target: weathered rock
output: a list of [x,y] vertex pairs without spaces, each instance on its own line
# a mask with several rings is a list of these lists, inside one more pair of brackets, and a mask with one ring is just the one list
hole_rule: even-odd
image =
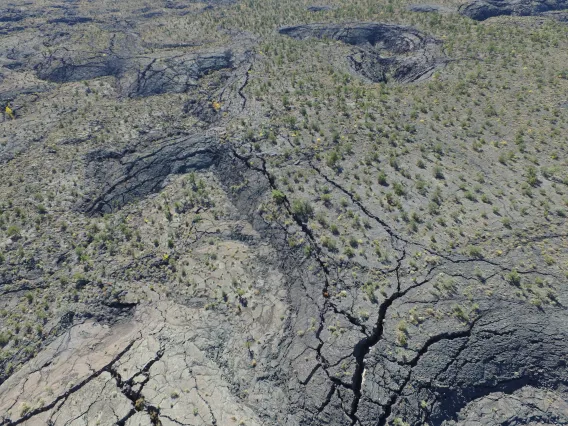
[[62,17],[54,19],[48,21],[48,23],[52,23],[56,24],[59,23],[66,24],[71,26],[84,23],[92,22],[94,20],[93,19],[89,17],[73,16],[69,16],[65,17]]
[[[398,401],[393,407],[393,416],[414,412],[415,419],[421,417],[420,400],[431,401],[429,419],[435,424],[454,419],[457,413],[470,402],[498,392],[509,394],[527,386],[561,391],[568,376],[568,367],[561,354],[568,350],[568,333],[565,327],[565,317],[558,309],[549,309],[546,316],[537,309],[524,306],[515,306],[516,318],[510,318],[507,303],[490,309],[466,332],[447,336],[428,346],[417,362],[408,382],[402,391]],[[566,419],[568,411],[555,413]],[[410,395],[410,389],[420,389]]]
[[223,69],[232,69],[234,65],[233,53],[229,50],[223,52],[213,53],[192,54],[170,57],[149,59],[145,57],[137,57],[125,58],[110,52],[91,56],[71,54],[65,51],[58,56],[54,55],[36,65],[35,69],[39,78],[50,82],[63,83],[86,80],[110,76],[117,78],[126,96],[149,96],[167,93],[180,93],[185,92],[196,85],[197,80],[211,72]]
[[126,83],[129,96],[148,96],[166,93],[180,93],[188,91],[190,87],[196,86],[197,80],[210,72],[228,68],[233,68],[233,54],[229,51],[218,53],[181,56],[158,61],[157,58],[146,63],[141,62],[137,68],[135,80],[132,84]]
[[124,71],[126,65],[126,61],[118,57],[104,54],[94,58],[84,58],[86,59],[74,58],[68,54],[61,57],[51,57],[36,66],[37,75],[41,79],[57,83],[63,83],[77,81],[88,80],[108,76],[120,77]]
[[568,404],[561,394],[550,390],[535,388],[530,385],[511,393],[503,392],[495,392],[471,403],[459,413],[457,420],[446,422],[447,425],[485,425],[494,426],[508,424],[568,425]]
[[307,10],[311,12],[317,12],[333,10],[333,7],[328,5],[314,5],[308,7]]
[[530,16],[542,14],[543,12],[559,10],[568,8],[568,2],[564,0],[530,1],[524,0],[477,0],[460,6],[459,13],[472,19],[482,21],[492,17],[504,15],[523,16]]
[[540,14],[541,16],[549,18],[552,18],[560,22],[564,23],[568,23],[568,12],[564,11],[547,11],[549,12],[544,12]]
[[[391,78],[396,81],[406,83],[416,81],[429,76],[438,67],[444,64],[443,56],[439,50],[439,42],[435,39],[425,35],[410,27],[389,24],[373,23],[357,23],[353,24],[313,24],[280,28],[279,33],[301,40],[311,38],[337,40],[357,48],[348,59],[352,69],[364,77],[375,82],[387,81]],[[383,50],[388,51],[392,56],[385,57],[379,53]]]
[[214,163],[217,155],[214,138],[199,136],[185,136],[162,139],[151,149],[141,152],[129,152],[95,151],[89,154],[86,159],[88,163],[86,180],[94,186],[92,199],[84,200],[85,210],[91,213],[103,213],[112,211],[132,201],[158,191],[168,176],[172,174],[184,173],[209,167]]
[[423,36],[420,32],[409,27],[405,27],[397,25],[374,23],[357,23],[353,24],[313,24],[284,27],[279,30],[280,34],[286,35],[300,40],[312,38],[338,40],[347,44],[359,46],[365,46],[369,45],[387,49],[397,53],[406,53],[414,51],[424,47],[426,43],[434,40]]
[[[285,400],[285,394],[267,377],[257,379],[257,371],[249,367],[251,350],[257,352],[260,362],[269,349],[253,343],[249,349],[243,348],[243,342],[239,337],[244,324],[241,319],[228,317],[230,322],[225,322],[225,315],[172,303],[157,302],[154,306],[145,305],[137,308],[132,316],[109,327],[90,320],[77,323],[47,346],[34,360],[0,386],[0,425],[27,424],[64,424],[70,422],[108,426],[118,424],[138,425],[175,424],[230,424],[245,420],[248,425],[265,424],[250,404],[242,402],[245,396],[238,388],[255,382],[255,393],[262,391],[263,384],[272,384],[263,406],[271,406],[270,399]],[[282,277],[273,274],[268,276],[272,292],[258,300],[265,309],[242,312],[250,323],[246,325],[249,333],[266,342],[277,341],[282,337],[278,316],[283,314],[285,306],[274,294]],[[278,409],[272,405],[273,417]],[[240,245],[240,250],[246,250],[246,246]],[[259,369],[271,368],[258,365]]]
[[[478,139],[459,129],[460,114],[435,93],[438,87],[454,88],[456,72],[425,90],[375,87],[366,100],[363,84],[348,92],[342,76],[300,55],[302,62],[325,71],[315,79],[280,74],[274,52],[254,58],[251,37],[227,29],[242,10],[226,21],[220,12],[214,42],[187,32],[180,38],[171,29],[184,30],[189,19],[164,19],[203,11],[200,2],[168,1],[142,8],[136,0],[123,1],[96,14],[98,3],[74,1],[48,8],[47,25],[1,39],[0,100],[11,101],[17,118],[5,115],[0,136],[3,198],[0,208],[0,425],[110,425],[147,426],[201,425],[328,426],[442,425],[565,424],[567,369],[566,258],[563,211],[552,209],[545,219],[517,212],[514,180],[505,181],[510,195],[498,197],[489,227],[465,215],[477,206],[454,196],[461,191],[450,174],[477,175],[471,186],[493,198],[492,185],[476,186],[493,178],[499,190],[501,167],[464,142]],[[347,68],[372,81],[419,81],[445,62],[439,42],[410,27],[374,23],[342,25],[316,24],[282,29],[289,37],[336,40],[308,47],[316,55],[328,46],[343,53]],[[515,158],[515,168],[539,159],[538,174],[548,173],[550,148],[558,141],[552,133],[536,152]],[[541,191],[534,191],[528,205],[538,213],[538,201],[563,199],[562,183],[543,179]],[[421,170],[439,163],[445,166],[446,178],[426,181]],[[383,194],[374,194],[376,169],[390,173]],[[501,214],[520,222],[519,232],[500,229]],[[311,120],[323,123],[313,147],[309,127]],[[561,125],[561,113],[547,110],[544,121]],[[345,170],[329,165],[331,150],[339,154]],[[390,209],[388,186],[397,193],[399,209]],[[330,232],[345,251],[323,245]],[[472,124],[484,126],[474,118],[482,110],[472,102]],[[505,118],[490,131],[498,135],[509,122]],[[552,262],[542,256],[551,248],[558,249]],[[94,17],[92,26],[76,14],[80,6],[82,15]],[[428,117],[439,112],[441,129]],[[488,102],[495,100],[493,91],[483,91]],[[305,97],[305,106],[286,101]],[[323,91],[311,84],[323,77]],[[440,139],[440,146],[429,146],[429,139]],[[517,282],[507,278],[518,267]],[[478,254],[466,246],[480,243]],[[418,11],[442,11],[419,5]],[[424,230],[408,228],[424,222]]]
[[413,12],[426,13],[450,13],[454,11],[454,9],[444,6],[432,4],[416,4],[408,6],[408,10]]
[[0,22],[17,22],[22,20],[26,18],[27,14],[23,11],[18,9],[12,8],[9,8],[5,9],[0,9]]

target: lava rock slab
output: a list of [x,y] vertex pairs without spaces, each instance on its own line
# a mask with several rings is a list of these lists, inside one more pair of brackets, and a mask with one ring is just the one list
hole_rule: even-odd
[[450,13],[454,11],[453,9],[444,6],[431,4],[414,4],[407,7],[409,11],[421,13]]
[[160,190],[168,176],[174,174],[185,173],[210,167],[215,161],[217,154],[214,147],[215,141],[208,137],[199,135],[174,137],[156,141],[155,147],[143,152],[132,150],[117,152],[105,150],[96,150],[86,156],[87,166],[86,173],[87,179],[94,187],[94,197],[85,201],[84,208],[88,213],[104,213],[112,211],[130,202],[156,192]]
[[[336,24],[314,24],[284,27],[279,30],[280,34],[286,35],[299,40],[305,40],[310,38],[336,40],[355,47],[353,53],[347,57],[352,70],[369,80],[375,82],[384,82],[391,79],[403,83],[407,83],[420,80],[431,75],[434,70],[445,63],[439,48],[441,42],[424,34],[413,28],[404,26],[371,22],[370,23]],[[388,56],[381,55],[382,50],[388,52]]]
[[516,16],[532,16],[539,15],[545,12],[558,10],[562,10],[568,8],[568,1],[564,0],[531,1],[523,0],[476,0],[472,2],[459,7],[459,13],[472,19],[479,21],[483,21],[492,17],[505,15]]
[[307,7],[309,8],[306,9],[311,12],[317,12],[328,11],[333,9],[333,7],[328,5],[315,5]]
[[233,68],[233,54],[229,51],[199,55],[187,55],[179,57],[169,58],[162,61],[153,60],[137,69],[135,81],[128,90],[130,96],[149,96],[167,93],[182,93],[187,91],[190,87],[195,85],[198,79],[213,71]]

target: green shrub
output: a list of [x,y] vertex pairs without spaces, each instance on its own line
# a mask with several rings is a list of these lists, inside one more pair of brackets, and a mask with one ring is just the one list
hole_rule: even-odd
[[91,281],[84,275],[80,273],[76,273],[73,277],[73,281],[75,282],[75,287],[78,288],[84,287],[86,285]]
[[440,166],[435,166],[433,170],[433,175],[436,179],[440,179],[441,180],[445,178],[442,167]]
[[340,160],[341,159],[340,154],[336,151],[334,150],[329,153],[326,160],[326,164],[331,168],[335,168]]
[[516,286],[520,286],[521,281],[521,277],[518,272],[514,269],[508,274],[507,273],[506,279],[509,283]]
[[335,252],[337,251],[336,243],[335,243],[334,239],[331,238],[327,236],[323,236],[321,240],[321,244],[330,251]]
[[475,246],[470,246],[469,250],[468,251],[470,256],[477,259],[481,259],[484,257],[480,248]]
[[272,197],[274,201],[278,204],[283,204],[286,199],[286,197],[284,193],[279,190],[273,190],[272,193]]
[[401,183],[397,182],[396,181],[393,185],[393,187],[394,191],[397,196],[402,196],[406,195],[406,192],[403,185]]
[[353,236],[352,235],[349,239],[349,245],[353,248],[357,248],[359,244],[357,239]]
[[10,237],[18,237],[21,235],[21,231],[19,227],[15,225],[12,225],[8,227],[7,231],[7,235]]
[[331,233],[335,235],[339,235],[339,233],[340,233],[338,228],[336,224],[331,224],[330,229]]
[[301,221],[305,222],[312,217],[314,213],[313,208],[309,202],[305,200],[295,199],[292,204],[292,214],[299,218]]
[[531,166],[529,166],[527,172],[527,183],[532,186],[535,187],[537,186],[539,182],[537,176],[535,167]]
[[0,332],[0,347],[3,347],[7,345],[11,339],[12,335],[10,333],[6,332],[2,332],[1,334]]

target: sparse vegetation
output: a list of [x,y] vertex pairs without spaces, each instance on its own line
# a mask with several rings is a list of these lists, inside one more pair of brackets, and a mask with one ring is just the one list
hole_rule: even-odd
[[[234,424],[246,424],[256,407],[232,402],[262,400],[257,386],[240,386],[262,379],[262,392],[273,393],[281,421],[305,422],[303,409],[314,423],[320,415],[344,417],[347,405],[363,411],[369,382],[380,386],[381,404],[389,403],[389,416],[362,421],[404,425],[432,421],[438,402],[436,366],[421,362],[455,343],[455,360],[477,369],[471,341],[488,351],[486,373],[498,358],[503,377],[546,369],[542,376],[565,382],[561,365],[553,372],[528,356],[518,358],[535,364],[519,366],[508,358],[507,344],[497,358],[478,336],[486,330],[498,342],[500,335],[479,317],[512,315],[506,330],[539,344],[542,359],[554,350],[525,324],[547,322],[555,342],[564,342],[564,331],[552,329],[565,318],[562,307],[567,285],[566,221],[568,205],[566,110],[568,26],[555,15],[497,17],[478,22],[456,13],[415,12],[408,1],[329,1],[313,12],[298,0],[144,3],[127,0],[110,8],[102,2],[85,2],[71,15],[68,5],[55,0],[47,16],[43,2],[33,0],[23,8],[7,8],[0,47],[6,62],[0,83],[5,99],[0,136],[0,383],[24,366],[77,324],[104,324],[104,333],[140,326],[139,339],[131,351],[150,366],[130,381],[131,367],[117,363],[113,379],[124,385],[101,393],[159,424],[172,407],[194,415],[196,422],[209,423],[218,407],[209,400],[222,395]],[[385,58],[394,63],[399,55],[378,39],[358,46],[328,37],[292,37],[278,32],[279,27],[317,23],[342,27],[346,23],[379,22],[417,29],[405,42],[436,39],[443,65],[411,84],[396,80],[395,73],[376,68],[376,78],[361,78],[361,69]],[[25,402],[27,389],[9,412],[11,422],[52,401],[91,373],[76,359],[68,364],[73,383],[58,385]],[[272,392],[275,358],[285,370],[278,377],[291,398],[302,402],[291,415],[279,392]],[[299,394],[316,383],[327,401],[324,408]],[[112,358],[114,349],[97,342],[88,351],[92,358]],[[392,362],[403,381],[379,374],[378,360]],[[467,406],[471,415],[493,411],[481,397]],[[181,353],[190,354],[180,372],[173,361]],[[62,411],[78,402],[72,394],[62,400]],[[448,378],[443,392],[460,392],[459,387]],[[456,9],[460,2],[448,0],[439,6]],[[166,352],[154,360],[155,341]],[[553,401],[554,388],[542,400]]]

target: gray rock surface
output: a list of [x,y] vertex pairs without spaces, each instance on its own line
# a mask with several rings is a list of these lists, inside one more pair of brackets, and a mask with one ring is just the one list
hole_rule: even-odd
[[482,21],[492,17],[504,15],[523,16],[532,16],[539,15],[545,12],[566,9],[568,6],[568,2],[561,0],[544,1],[508,0],[478,0],[460,6],[459,12],[463,15],[479,21]]
[[[85,200],[86,211],[92,213],[105,213],[121,207],[125,204],[159,191],[167,177],[173,174],[187,173],[209,167],[214,163],[217,156],[216,142],[212,139],[201,136],[180,136],[176,137],[160,139],[160,146],[149,151],[140,151],[136,152],[132,149],[128,149],[123,152],[101,151],[95,151],[88,154],[87,159],[86,180],[96,188],[94,200]],[[158,138],[152,138],[153,142]]]
[[[279,33],[298,39],[303,40],[310,38],[337,40],[355,47],[353,54],[349,55],[348,60],[351,67],[355,72],[368,79],[375,82],[386,81],[392,79],[399,82],[408,83],[426,78],[432,74],[436,68],[443,66],[445,60],[439,49],[439,41],[431,37],[427,36],[412,28],[395,25],[375,23],[355,23],[351,24],[312,24],[280,28]],[[389,52],[390,56],[382,55],[381,51]]]
[[[274,46],[244,31],[226,29],[227,22],[238,22],[249,6],[224,0],[205,2],[166,1],[142,7],[138,0],[124,0],[111,9],[106,2],[31,3],[4,13],[7,35],[0,39],[0,100],[14,108],[1,122],[0,177],[0,425],[105,426],[247,425],[327,426],[568,424],[568,283],[564,181],[556,175],[564,141],[551,136],[507,158],[519,168],[506,171],[499,156],[505,144],[479,142],[482,129],[461,130],[468,125],[454,106],[442,103],[445,86],[459,91],[482,78],[465,66],[463,82],[446,68],[441,42],[412,27],[374,22],[296,25],[268,31]],[[511,133],[505,116],[495,120],[483,101],[471,104],[471,120],[504,139]],[[530,123],[547,129],[562,119],[562,111],[549,109]],[[233,12],[223,24],[191,26],[190,13],[220,19]],[[436,69],[448,74],[448,87],[436,79],[422,85],[398,85],[427,79]],[[521,168],[538,160],[540,168],[530,186]],[[359,80],[332,61],[340,56]],[[405,14],[422,21],[451,18]],[[332,66],[318,62],[328,52]],[[437,100],[423,106],[421,96]]]
[[104,54],[98,57],[80,58],[74,58],[64,53],[63,56],[51,57],[36,66],[38,77],[43,80],[59,83],[88,80],[107,76],[111,76],[120,80],[119,84],[123,85],[128,96],[149,96],[166,93],[180,93],[188,91],[190,87],[194,86],[197,80],[210,72],[233,67],[232,52],[228,52],[205,54],[178,56],[171,58],[157,58],[153,59],[137,58],[126,60],[112,54]]
[[415,4],[408,6],[408,10],[413,12],[426,13],[450,13],[456,11],[450,7],[432,4]]
[[516,424],[522,421],[526,424],[545,425],[563,425],[568,424],[566,401],[560,398],[555,393],[542,389],[526,386],[519,390],[511,393],[496,392],[472,403],[460,412],[457,421],[448,422],[448,425],[462,424],[466,426]]
[[319,12],[333,10],[333,7],[328,5],[313,5],[306,8],[311,12]]
[[0,22],[17,22],[22,20],[26,18],[27,14],[22,10],[15,8],[3,8],[5,9],[0,9]]
[[210,72],[217,71],[224,69],[230,69],[234,68],[232,52],[227,51],[226,52],[206,54],[192,55],[170,58],[159,62],[155,59],[141,64],[137,67],[135,81],[127,90],[130,96],[148,96],[166,93],[182,93],[188,91],[191,86],[195,86],[197,80]]
[[[541,389],[562,389],[567,373],[567,368],[561,354],[566,351],[565,318],[561,311],[550,311],[547,317],[543,317],[538,310],[504,304],[496,308],[488,307],[472,325],[460,331],[444,333],[428,338],[420,350],[408,360],[401,362],[384,355],[388,350],[388,344],[381,345],[371,353],[365,367],[375,372],[374,377],[396,377],[397,388],[394,394],[388,395],[381,390],[389,385],[366,382],[362,408],[370,411],[378,409],[372,405],[379,401],[387,401],[384,409],[379,411],[379,424],[385,424],[389,417],[415,418],[431,424],[440,424],[458,420],[460,410],[472,402],[488,397],[498,398],[503,394],[507,395],[529,386]],[[550,418],[566,418],[566,412],[560,407],[556,413],[549,412]],[[513,320],[508,314],[513,308],[519,316]],[[539,409],[533,408],[528,418],[539,413]],[[559,338],[550,339],[551,334]]]

